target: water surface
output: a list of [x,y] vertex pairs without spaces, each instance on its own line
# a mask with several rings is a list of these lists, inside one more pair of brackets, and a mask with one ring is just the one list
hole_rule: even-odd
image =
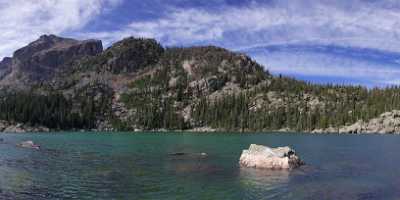
[[[0,199],[131,199],[311,199],[398,199],[400,195],[400,162],[398,155],[400,151],[400,137],[389,135],[364,135],[360,136],[348,135],[268,134],[219,134],[145,133],[125,134],[64,133],[60,134],[0,134],[5,143],[0,144]],[[291,172],[285,171],[272,171],[249,169],[241,169],[238,164],[241,151],[253,143],[274,146],[292,146],[308,165]],[[32,140],[44,147],[41,151],[17,148],[15,144],[25,140]],[[168,154],[178,152],[194,153],[189,156],[172,156]],[[201,152],[206,152],[208,157],[197,156]]]

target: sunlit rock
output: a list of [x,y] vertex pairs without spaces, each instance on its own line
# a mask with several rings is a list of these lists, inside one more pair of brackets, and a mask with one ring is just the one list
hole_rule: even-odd
[[271,148],[261,145],[251,144],[248,150],[243,150],[241,157],[239,162],[241,166],[245,167],[265,169],[292,169],[300,166],[304,164],[296,154],[294,150],[289,147],[285,147]]
[[40,149],[40,146],[36,144],[35,145],[33,141],[25,141],[23,142],[22,142],[16,145],[23,148],[37,149]]

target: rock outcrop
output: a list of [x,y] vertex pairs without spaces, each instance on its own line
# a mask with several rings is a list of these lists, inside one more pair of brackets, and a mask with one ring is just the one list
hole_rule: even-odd
[[394,110],[390,112],[386,112],[377,117],[372,119],[367,122],[360,120],[353,124],[347,126],[343,126],[335,129],[333,128],[314,130],[313,133],[330,133],[353,134],[400,134],[400,110]]
[[110,47],[100,54],[92,58],[84,59],[78,64],[79,68],[83,69],[112,72],[114,74],[136,72],[146,67],[151,66],[156,64],[164,51],[163,47],[154,39],[138,39],[131,37],[122,40],[114,44]]
[[31,43],[27,46],[15,51],[12,58],[5,58],[0,64],[0,78],[3,78],[0,82],[1,85],[16,85],[21,86],[22,83],[29,85],[33,83],[48,80],[57,72],[63,69],[75,61],[86,56],[93,56],[103,52],[102,42],[98,40],[89,40],[81,41],[73,39],[58,37],[54,35],[43,35],[37,40]]
[[296,168],[304,164],[296,154],[294,150],[289,147],[285,147],[271,148],[261,145],[251,144],[248,150],[243,150],[241,157],[239,162],[241,166],[246,167],[264,169],[291,169]]
[[0,63],[0,79],[3,78],[3,77],[11,72],[12,58],[8,57],[5,57]]

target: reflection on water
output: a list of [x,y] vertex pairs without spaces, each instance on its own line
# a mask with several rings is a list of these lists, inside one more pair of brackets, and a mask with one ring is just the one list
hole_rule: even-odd
[[[0,200],[31,199],[37,200],[60,199],[211,199],[330,199],[397,199],[400,195],[400,160],[395,159],[400,151],[400,137],[376,136],[332,136],[245,134],[247,135],[159,134],[98,134],[79,134],[1,135],[5,142],[0,144]],[[238,162],[242,149],[247,148],[251,142],[271,146],[293,146],[302,158],[306,161],[307,165],[293,171],[277,170],[264,170],[248,168],[240,168]],[[32,140],[41,145],[44,149],[39,151],[17,148],[14,144],[27,140]],[[208,156],[202,156],[199,152],[205,152]]]
[[267,170],[241,167],[240,170],[240,181],[246,188],[246,186],[250,186],[251,188],[256,187],[272,188],[279,187],[282,185],[287,184],[289,180],[290,171],[288,170]]
[[275,198],[281,195],[283,191],[280,189],[286,187],[289,181],[290,175],[290,170],[268,170],[240,167],[240,173],[239,177],[242,188],[246,197],[252,199],[268,199]]
[[12,193],[22,193],[26,191],[29,191],[32,187],[33,189],[33,182],[31,174],[23,171],[3,166],[1,166],[0,169],[0,186],[1,190],[0,191],[0,196],[2,200],[4,198],[2,197],[10,196],[8,197],[15,195]]

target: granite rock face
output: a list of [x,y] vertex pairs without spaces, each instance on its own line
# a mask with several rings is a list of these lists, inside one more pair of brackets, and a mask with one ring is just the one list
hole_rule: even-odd
[[11,72],[12,58],[8,57],[5,57],[0,63],[0,79],[3,78],[3,77]]
[[294,150],[289,147],[270,148],[266,146],[251,144],[248,150],[243,150],[239,162],[242,167],[256,168],[263,169],[293,169],[298,167],[304,164],[296,154]]
[[164,51],[163,47],[154,39],[138,39],[130,37],[117,42],[100,54],[94,57],[88,59],[84,59],[77,65],[80,65],[80,68],[101,71],[108,71],[114,74],[123,74],[127,73],[136,72],[140,70],[149,66],[155,65],[159,60]]
[[81,41],[67,38],[63,38],[52,35],[42,35],[39,39],[20,49],[15,51],[12,58],[5,58],[0,64],[0,78],[3,78],[0,82],[1,85],[15,85],[23,83],[27,84],[31,84],[36,82],[45,81],[52,77],[55,73],[63,69],[77,60],[86,56],[93,56],[102,52],[103,50],[102,42],[98,40],[89,40]]
[[351,133],[355,134],[366,133],[390,134],[399,134],[400,132],[400,110],[392,110],[394,111],[384,113],[379,116],[380,117],[374,118],[372,119],[367,122],[359,121],[352,125],[344,127],[339,130],[340,133]]

